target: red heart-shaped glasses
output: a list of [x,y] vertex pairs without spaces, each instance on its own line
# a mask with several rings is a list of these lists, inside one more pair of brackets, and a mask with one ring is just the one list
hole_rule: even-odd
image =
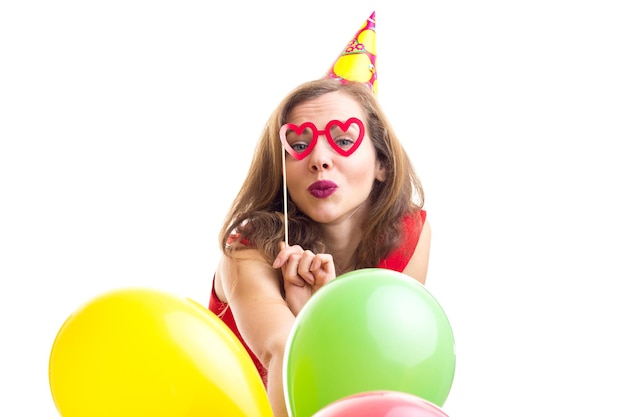
[[305,122],[298,126],[290,123],[284,124],[279,131],[280,139],[286,151],[293,157],[298,160],[304,159],[311,153],[315,146],[319,135],[323,133],[326,137],[328,142],[336,152],[345,157],[349,156],[357,150],[361,143],[365,133],[363,121],[355,117],[353,117],[344,122],[337,120],[331,120],[326,126],[324,130],[318,130],[314,124],[310,122]]

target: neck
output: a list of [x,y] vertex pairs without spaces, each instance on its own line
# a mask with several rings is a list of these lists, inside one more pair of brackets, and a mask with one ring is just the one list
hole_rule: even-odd
[[322,231],[327,250],[334,258],[337,276],[355,269],[355,265],[356,261],[355,257],[356,249],[361,241],[362,231],[362,225],[368,212],[365,203],[355,209],[351,214],[339,222],[331,224],[326,224],[322,226]]

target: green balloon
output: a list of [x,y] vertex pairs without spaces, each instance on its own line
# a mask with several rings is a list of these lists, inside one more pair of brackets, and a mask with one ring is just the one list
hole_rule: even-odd
[[368,391],[387,390],[409,393],[442,407],[450,391],[454,375],[456,360],[453,334],[448,318],[440,305],[422,284],[407,275],[395,271],[377,268],[368,268],[345,273],[323,287],[311,298],[297,316],[287,342],[283,367],[284,394],[291,417],[310,417],[327,405],[350,395]]

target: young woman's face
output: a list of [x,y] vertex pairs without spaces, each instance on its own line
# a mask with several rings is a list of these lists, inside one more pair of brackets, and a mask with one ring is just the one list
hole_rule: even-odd
[[377,160],[374,147],[367,131],[365,115],[359,104],[351,97],[340,92],[332,92],[298,105],[287,115],[287,125],[281,129],[281,139],[290,152],[285,154],[287,188],[292,199],[300,210],[316,221],[325,224],[338,224],[360,212],[354,219],[361,218],[366,212],[367,201],[375,180],[383,181],[385,172]]

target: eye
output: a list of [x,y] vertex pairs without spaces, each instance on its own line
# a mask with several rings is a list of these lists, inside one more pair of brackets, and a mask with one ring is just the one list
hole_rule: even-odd
[[297,142],[290,144],[291,148],[298,153],[301,153],[308,148],[309,144],[306,142],[305,142],[299,141],[301,142]]
[[348,137],[339,137],[334,139],[335,142],[340,148],[345,149],[349,149],[354,145],[355,141],[352,139]]
[[293,129],[288,129],[286,133],[286,140],[289,146],[294,151],[299,154],[305,152],[310,145],[312,141],[313,135],[313,131],[310,127],[306,127],[300,132],[297,127]]

